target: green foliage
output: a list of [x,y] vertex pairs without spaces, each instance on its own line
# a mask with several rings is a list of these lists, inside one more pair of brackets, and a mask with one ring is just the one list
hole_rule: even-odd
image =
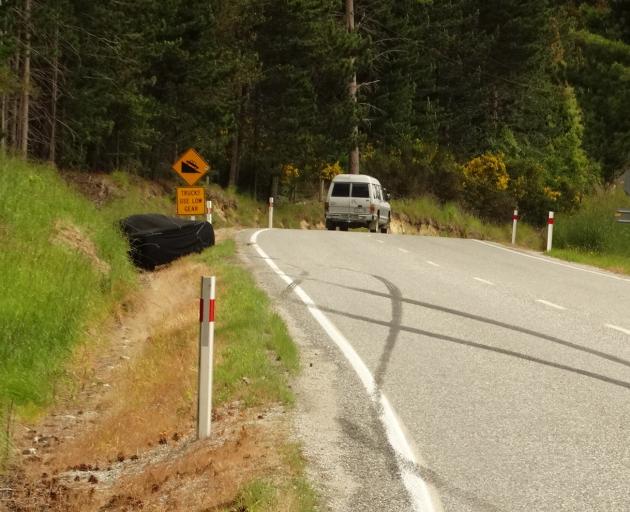
[[476,209],[480,215],[487,218],[500,217],[503,212],[509,211],[511,200],[508,194],[509,177],[503,155],[499,154],[486,153],[469,161],[462,167],[464,198],[471,209]]
[[[169,173],[170,164],[186,147],[194,146],[212,163],[214,181],[249,191],[255,199],[267,197],[283,165],[290,162],[302,172],[280,192],[297,200],[300,191],[316,192],[324,162],[347,165],[347,150],[355,138],[353,126],[358,125],[363,171],[377,176],[397,195],[431,194],[443,201],[465,201],[471,210],[489,216],[517,203],[534,220],[547,208],[570,212],[594,185],[611,182],[630,166],[630,35],[627,5],[617,1],[484,0],[418,1],[356,1],[357,30],[349,35],[344,24],[344,4],[334,0],[176,0],[131,2],[60,0],[33,4],[33,73],[30,153],[48,159],[52,145],[57,146],[56,162],[64,166],[103,170],[124,169],[155,177]],[[5,94],[10,145],[17,146],[22,66],[14,53],[23,46],[22,1],[7,0],[0,15],[5,37],[0,42],[0,94]],[[460,166],[485,153],[503,154],[511,185],[500,194],[463,187]],[[356,70],[358,103],[350,102],[347,85]],[[57,140],[51,142],[52,126],[57,126]]]

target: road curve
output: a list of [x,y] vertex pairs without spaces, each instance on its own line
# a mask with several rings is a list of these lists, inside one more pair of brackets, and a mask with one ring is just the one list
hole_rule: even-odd
[[[472,240],[315,231],[271,230],[259,233],[256,247],[248,244],[253,232],[241,233],[242,254],[252,262],[255,273],[295,327],[303,326],[302,335],[336,364],[332,386],[346,394],[332,419],[345,427],[335,440],[342,457],[362,462],[346,469],[362,472],[341,508],[371,510],[515,511],[626,511],[630,502],[630,451],[626,440],[630,414],[630,279]],[[313,319],[302,299],[291,291],[298,287],[351,346],[373,379],[377,391],[386,397],[415,455],[415,473],[433,494],[432,503],[420,502],[404,478],[404,468],[384,426],[373,417],[378,408],[327,333]],[[282,281],[257,250],[258,246],[287,279]],[[364,438],[358,440],[356,424],[365,426]],[[374,469],[360,466],[373,459]]]

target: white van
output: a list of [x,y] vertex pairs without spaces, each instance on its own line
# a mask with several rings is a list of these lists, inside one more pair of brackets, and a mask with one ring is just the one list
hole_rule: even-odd
[[367,175],[341,174],[335,177],[331,183],[325,204],[326,229],[335,230],[338,226],[341,231],[346,231],[351,227],[367,227],[372,233],[378,230],[382,233],[388,233],[390,224],[391,212],[390,205],[387,201],[388,195],[377,179]]

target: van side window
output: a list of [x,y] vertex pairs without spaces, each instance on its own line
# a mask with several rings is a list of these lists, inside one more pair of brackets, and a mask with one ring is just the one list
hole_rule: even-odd
[[345,182],[338,182],[333,184],[332,197],[350,197],[350,183]]
[[383,200],[382,194],[381,191],[381,186],[379,185],[374,185],[375,197],[375,198],[379,200]]
[[369,191],[369,183],[353,183],[352,188],[352,197],[361,198],[370,198]]

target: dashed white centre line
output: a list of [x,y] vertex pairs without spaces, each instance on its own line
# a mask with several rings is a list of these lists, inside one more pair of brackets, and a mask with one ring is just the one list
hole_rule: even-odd
[[478,281],[485,284],[492,286],[494,286],[494,283],[490,281],[478,277],[474,277],[474,280]]
[[630,335],[630,330],[622,327],[617,326],[613,324],[605,324],[605,327],[621,332],[627,335]]
[[427,263],[432,266],[436,267],[440,267],[440,265],[432,261],[428,260],[426,260],[426,264]]
[[376,240],[378,243],[382,244],[386,243],[384,241],[380,240]]
[[535,301],[540,303],[559,310],[566,310],[567,308],[557,304],[541,299],[538,299]]
[[398,248],[398,250],[406,254],[410,252],[410,251],[407,250],[402,248]]

